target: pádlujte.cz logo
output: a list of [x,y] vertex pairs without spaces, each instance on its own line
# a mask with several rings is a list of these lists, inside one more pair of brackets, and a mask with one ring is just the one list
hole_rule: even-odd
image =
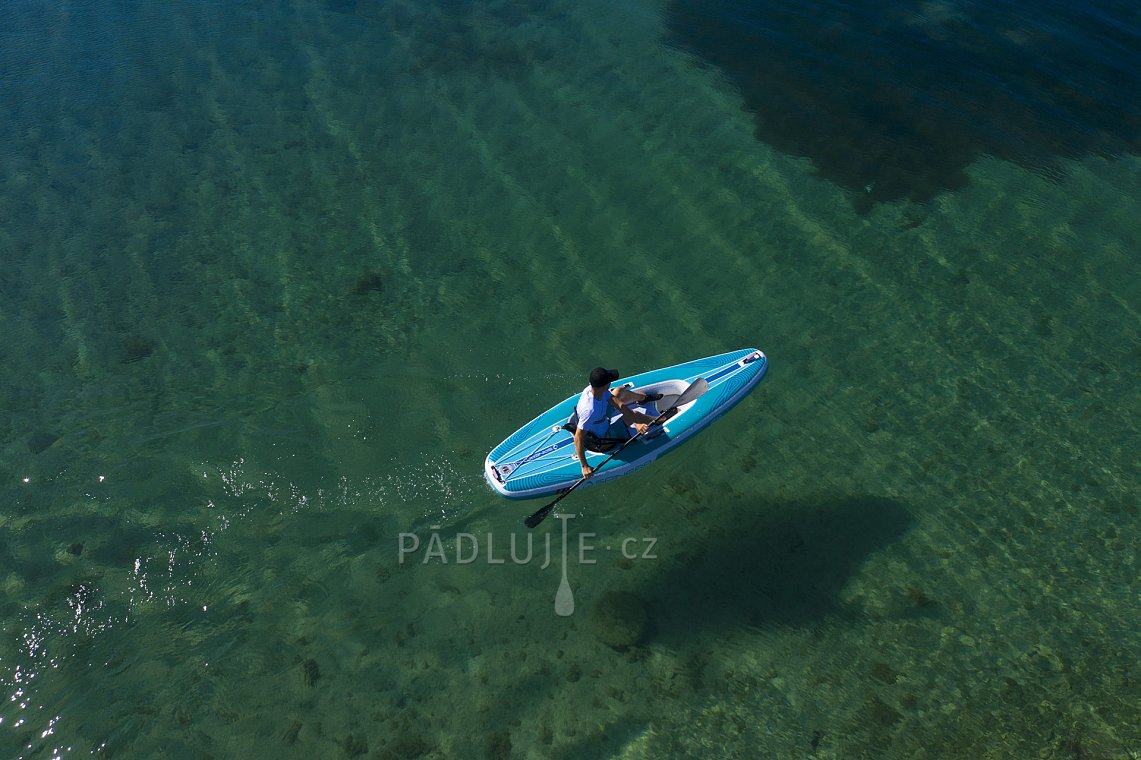
[[[398,534],[398,559],[401,566],[408,563],[469,565],[482,562],[491,565],[526,565],[540,563],[539,570],[552,565],[552,532],[546,533],[537,541],[533,532],[522,534],[514,532],[497,538],[491,531],[485,534],[482,541],[473,533],[460,532],[446,539],[439,531],[439,526],[432,526],[425,539],[416,533],[403,532]],[[574,515],[555,515],[562,523],[561,545],[557,546],[562,566],[562,578],[555,602],[555,613],[564,616],[573,615],[574,603],[567,576],[568,552],[580,564],[596,564],[598,552],[618,553],[625,560],[656,560],[657,538],[628,536],[602,545],[596,542],[597,533],[583,532],[568,537],[567,523]]]

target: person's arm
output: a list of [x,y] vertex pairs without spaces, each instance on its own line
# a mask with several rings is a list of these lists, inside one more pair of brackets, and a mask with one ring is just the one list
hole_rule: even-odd
[[575,451],[581,464],[583,478],[589,478],[594,472],[587,463],[585,449],[585,434],[583,429],[580,427],[575,430],[574,437]]

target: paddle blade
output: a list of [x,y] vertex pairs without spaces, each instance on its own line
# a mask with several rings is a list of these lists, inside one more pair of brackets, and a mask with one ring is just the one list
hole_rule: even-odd
[[534,528],[544,520],[550,513],[557,502],[556,500],[530,515],[523,521],[528,528]]
[[677,399],[670,408],[676,408],[682,406],[695,400],[705,393],[709,388],[708,382],[703,378],[697,378]]

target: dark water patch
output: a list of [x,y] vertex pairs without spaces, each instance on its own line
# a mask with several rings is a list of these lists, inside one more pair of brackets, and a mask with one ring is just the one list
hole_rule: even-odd
[[857,207],[866,210],[877,202],[900,199],[923,201],[966,184],[965,167],[979,155],[990,154],[1046,174],[1058,172],[1058,159],[1141,151],[1141,11],[1135,3],[1116,2],[1020,4],[1012,1],[987,3],[928,0],[921,2],[829,0],[806,4],[789,0],[673,0],[667,10],[669,41],[722,71],[740,91],[755,118],[757,138],[789,154],[810,157],[822,175],[853,193]]
[[912,526],[912,515],[899,503],[879,497],[852,497],[771,508],[762,504],[745,511],[756,517],[728,524],[724,538],[713,536],[665,577],[657,579],[647,593],[658,595],[656,623],[662,636],[683,636],[693,630],[725,625],[758,627],[805,624],[844,612],[838,594],[870,554],[898,540]]

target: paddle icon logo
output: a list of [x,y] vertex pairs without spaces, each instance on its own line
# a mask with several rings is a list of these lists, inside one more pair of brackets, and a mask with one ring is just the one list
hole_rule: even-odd
[[[568,539],[567,522],[574,515],[560,514],[555,516],[562,524],[561,563],[561,576],[554,602],[555,613],[562,617],[569,617],[575,612],[575,601],[568,577]],[[620,543],[618,549],[625,560],[645,559],[658,559],[655,550],[657,538],[638,538],[626,537]],[[593,533],[578,534],[578,564],[595,564],[597,560],[586,556],[597,548],[588,542],[597,535]],[[612,546],[604,546],[604,550],[611,550]]]
[[557,517],[562,523],[561,580],[555,598],[554,607],[557,615],[565,617],[572,615],[574,611],[574,596],[569,584],[567,572],[567,521],[570,515],[558,515]]

